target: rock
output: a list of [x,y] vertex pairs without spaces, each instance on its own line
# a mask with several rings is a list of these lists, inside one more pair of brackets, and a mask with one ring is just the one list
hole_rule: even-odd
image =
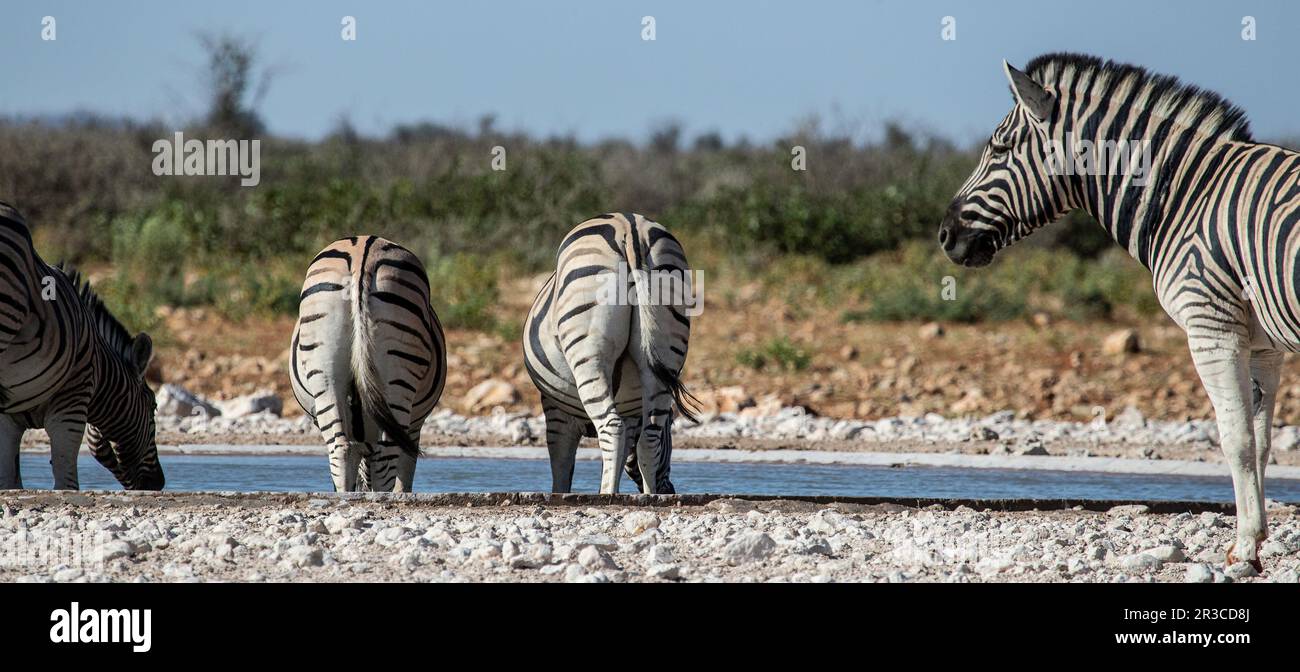
[[588,546],[593,546],[602,551],[610,551],[615,549],[619,546],[616,541],[607,535],[600,534],[581,537],[576,542],[577,547]]
[[294,546],[285,551],[285,559],[291,564],[296,567],[314,567],[323,565],[323,552],[320,548],[309,546]]
[[1112,333],[1104,339],[1102,349],[1105,355],[1121,355],[1140,352],[1140,344],[1138,332],[1133,329],[1123,329]]
[[736,565],[760,561],[770,557],[776,548],[776,543],[767,533],[753,532],[745,532],[727,545],[724,550],[724,555],[729,564]]
[[1295,583],[1300,582],[1300,572],[1294,569],[1285,569],[1271,573],[1270,581],[1277,583]]
[[156,413],[162,416],[188,417],[197,413],[212,416],[218,416],[222,414],[221,409],[178,385],[172,384],[163,384],[158,390],[156,397],[157,408]]
[[1119,564],[1122,569],[1129,572],[1142,572],[1158,570],[1161,567],[1162,563],[1159,559],[1146,553],[1135,553],[1120,558]]
[[588,571],[593,572],[608,569],[616,569],[616,565],[608,555],[594,546],[585,546],[578,554],[578,564]]
[[755,399],[748,394],[744,388],[739,386],[731,386],[714,389],[712,393],[713,412],[720,413],[735,413],[755,405]]
[[221,415],[225,417],[236,418],[244,417],[264,412],[277,417],[281,415],[283,408],[283,403],[279,396],[272,391],[266,390],[256,392],[220,402]]
[[841,359],[848,361],[856,360],[859,356],[859,352],[857,348],[851,345],[845,345],[840,351],[840,355]]
[[653,513],[646,511],[636,511],[625,516],[622,522],[623,527],[629,534],[638,535],[649,529],[657,528],[660,523],[658,516]]
[[671,548],[663,544],[659,544],[652,547],[646,552],[644,564],[648,566],[662,565],[671,563],[675,560]]
[[1295,450],[1300,444],[1300,427],[1291,426],[1287,426],[1277,429],[1274,433],[1271,442],[1271,449],[1285,452]]
[[360,527],[360,519],[350,518],[340,514],[332,514],[323,519],[324,526],[330,534],[338,534],[348,529],[356,529]]
[[1031,437],[1023,440],[1016,444],[1015,453],[1019,455],[1028,456],[1048,456],[1048,452],[1043,444],[1042,440],[1036,437]]
[[132,556],[135,552],[135,548],[129,541],[121,540],[113,540],[105,543],[101,548],[101,560],[106,561]]
[[1154,557],[1164,563],[1180,563],[1185,561],[1186,557],[1183,551],[1176,546],[1171,544],[1159,546],[1143,551],[1143,553]]
[[1202,563],[1188,565],[1184,577],[1184,582],[1189,583],[1212,583],[1214,580],[1214,570],[1210,565]]
[[930,322],[921,326],[918,333],[921,338],[925,340],[932,340],[938,338],[943,337],[945,333],[943,326],[937,322]]
[[667,580],[675,580],[680,578],[680,567],[675,564],[658,564],[650,567],[646,574],[653,578],[657,578]]
[[472,413],[480,413],[491,409],[497,406],[506,406],[514,404],[520,400],[520,396],[515,386],[506,381],[498,379],[488,379],[476,385],[466,393],[463,404]]
[[1131,516],[1142,515],[1148,513],[1150,509],[1147,505],[1137,504],[1131,505],[1120,505],[1110,508],[1106,513],[1111,516],[1126,515]]
[[985,426],[977,426],[972,428],[970,435],[970,439],[977,441],[997,441],[1001,436],[993,429]]
[[1200,514],[1198,520],[1201,526],[1205,528],[1214,528],[1227,527],[1219,515],[1213,512],[1206,511]]
[[1223,572],[1235,581],[1245,578],[1258,576],[1258,573],[1250,563],[1244,562],[1237,562],[1226,568]]

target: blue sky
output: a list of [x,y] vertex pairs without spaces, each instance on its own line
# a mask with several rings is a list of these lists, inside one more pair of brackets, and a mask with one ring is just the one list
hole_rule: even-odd
[[[1214,89],[1246,109],[1259,138],[1300,137],[1300,86],[1293,36],[1300,34],[1300,4],[1284,0],[1233,2],[1154,0],[999,1],[857,0],[782,2],[619,0],[495,0],[479,2],[244,1],[208,3],[166,1],[40,2],[5,0],[0,18],[0,115],[42,115],[84,110],[181,122],[203,111],[197,31],[226,31],[256,38],[275,76],[259,110],[273,133],[319,138],[346,114],[363,133],[382,133],[396,123],[426,120],[471,127],[482,113],[495,113],[500,128],[591,139],[619,136],[643,140],[651,128],[670,119],[682,122],[689,136],[716,129],[729,139],[770,140],[816,114],[826,129],[870,139],[888,119],[965,143],[983,138],[1009,107],[1000,60],[1021,64],[1043,51],[1074,50],[1135,63]],[[40,40],[41,19],[48,14],[57,20],[57,41]],[[339,39],[343,15],[357,17],[357,41]],[[1241,40],[1243,15],[1256,17],[1257,40]],[[643,15],[656,17],[656,41],[641,40]],[[939,39],[944,16],[956,18],[957,40]]]

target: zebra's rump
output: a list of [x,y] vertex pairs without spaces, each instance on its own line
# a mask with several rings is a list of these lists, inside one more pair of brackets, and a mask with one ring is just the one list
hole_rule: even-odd
[[[636,416],[642,412],[643,390],[641,374],[634,359],[633,346],[650,337],[654,353],[676,376],[684,363],[689,337],[689,319],[677,305],[652,305],[641,311],[636,300],[636,272],[644,279],[649,271],[686,273],[688,263],[679,243],[664,227],[637,214],[604,214],[579,224],[562,240],[557,255],[557,268],[536,296],[526,320],[523,338],[526,368],[541,394],[578,419],[587,417],[572,367],[593,356],[590,334],[598,333],[617,348],[611,391],[612,401],[619,415]],[[646,319],[654,321],[653,330],[642,329]]]

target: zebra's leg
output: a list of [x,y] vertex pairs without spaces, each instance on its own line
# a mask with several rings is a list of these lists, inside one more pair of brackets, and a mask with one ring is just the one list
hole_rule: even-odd
[[582,424],[566,412],[560,409],[548,399],[543,396],[543,408],[547,426],[546,437],[552,475],[552,493],[571,493],[573,474],[577,448],[582,434]]
[[625,472],[634,483],[639,491],[643,491],[643,481],[639,466],[637,448],[642,432],[642,419],[638,416],[629,416],[624,419],[627,424],[626,451],[627,455],[625,467]]
[[637,458],[641,475],[642,492],[646,494],[658,494],[660,482],[666,478],[663,473],[667,462],[667,447],[664,442],[668,426],[671,418],[673,398],[670,392],[647,365],[638,366],[642,392],[642,433],[636,446]]
[[1236,541],[1228,548],[1226,559],[1229,564],[1241,560],[1260,568],[1257,553],[1257,544],[1263,537],[1266,526],[1262,501],[1252,419],[1252,384],[1248,363],[1251,353],[1237,337],[1216,332],[1201,334],[1189,330],[1188,338],[1193,362],[1214,408],[1221,446],[1232,476],[1237,510]]
[[[1272,424],[1284,353],[1277,350],[1256,350],[1251,352],[1249,365],[1253,388],[1252,398],[1257,471],[1260,490],[1260,502],[1264,501],[1264,480],[1270,457]],[[1267,538],[1267,526],[1262,531]]]
[[58,415],[51,419],[47,419],[46,430],[50,438],[51,448],[51,463],[53,475],[54,488],[61,490],[79,490],[79,484],[77,459],[85,432],[84,411],[70,411]]
[[[414,492],[414,476],[418,461],[418,456],[409,454],[404,451],[400,451],[397,462],[397,492]],[[420,446],[420,434],[425,420],[421,420],[408,428],[408,437],[416,446]]]
[[351,492],[356,490],[358,469],[361,456],[354,443],[349,439],[350,425],[348,406],[338,394],[334,385],[330,384],[328,388],[316,399],[315,422],[328,449],[331,478],[336,492]]
[[355,491],[360,492],[368,492],[372,491],[371,482],[370,462],[365,452],[365,445],[354,442],[350,445],[358,455],[356,474],[356,482]]
[[22,489],[22,484],[19,460],[21,439],[25,430],[9,415],[0,414],[0,489]]

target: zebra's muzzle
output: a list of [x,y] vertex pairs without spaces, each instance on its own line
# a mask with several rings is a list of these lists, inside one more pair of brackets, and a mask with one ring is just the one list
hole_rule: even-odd
[[990,230],[971,228],[960,221],[960,216],[955,216],[950,208],[949,215],[945,219],[939,230],[939,242],[947,257],[955,263],[968,267],[981,267],[990,264],[998,248],[997,242]]

